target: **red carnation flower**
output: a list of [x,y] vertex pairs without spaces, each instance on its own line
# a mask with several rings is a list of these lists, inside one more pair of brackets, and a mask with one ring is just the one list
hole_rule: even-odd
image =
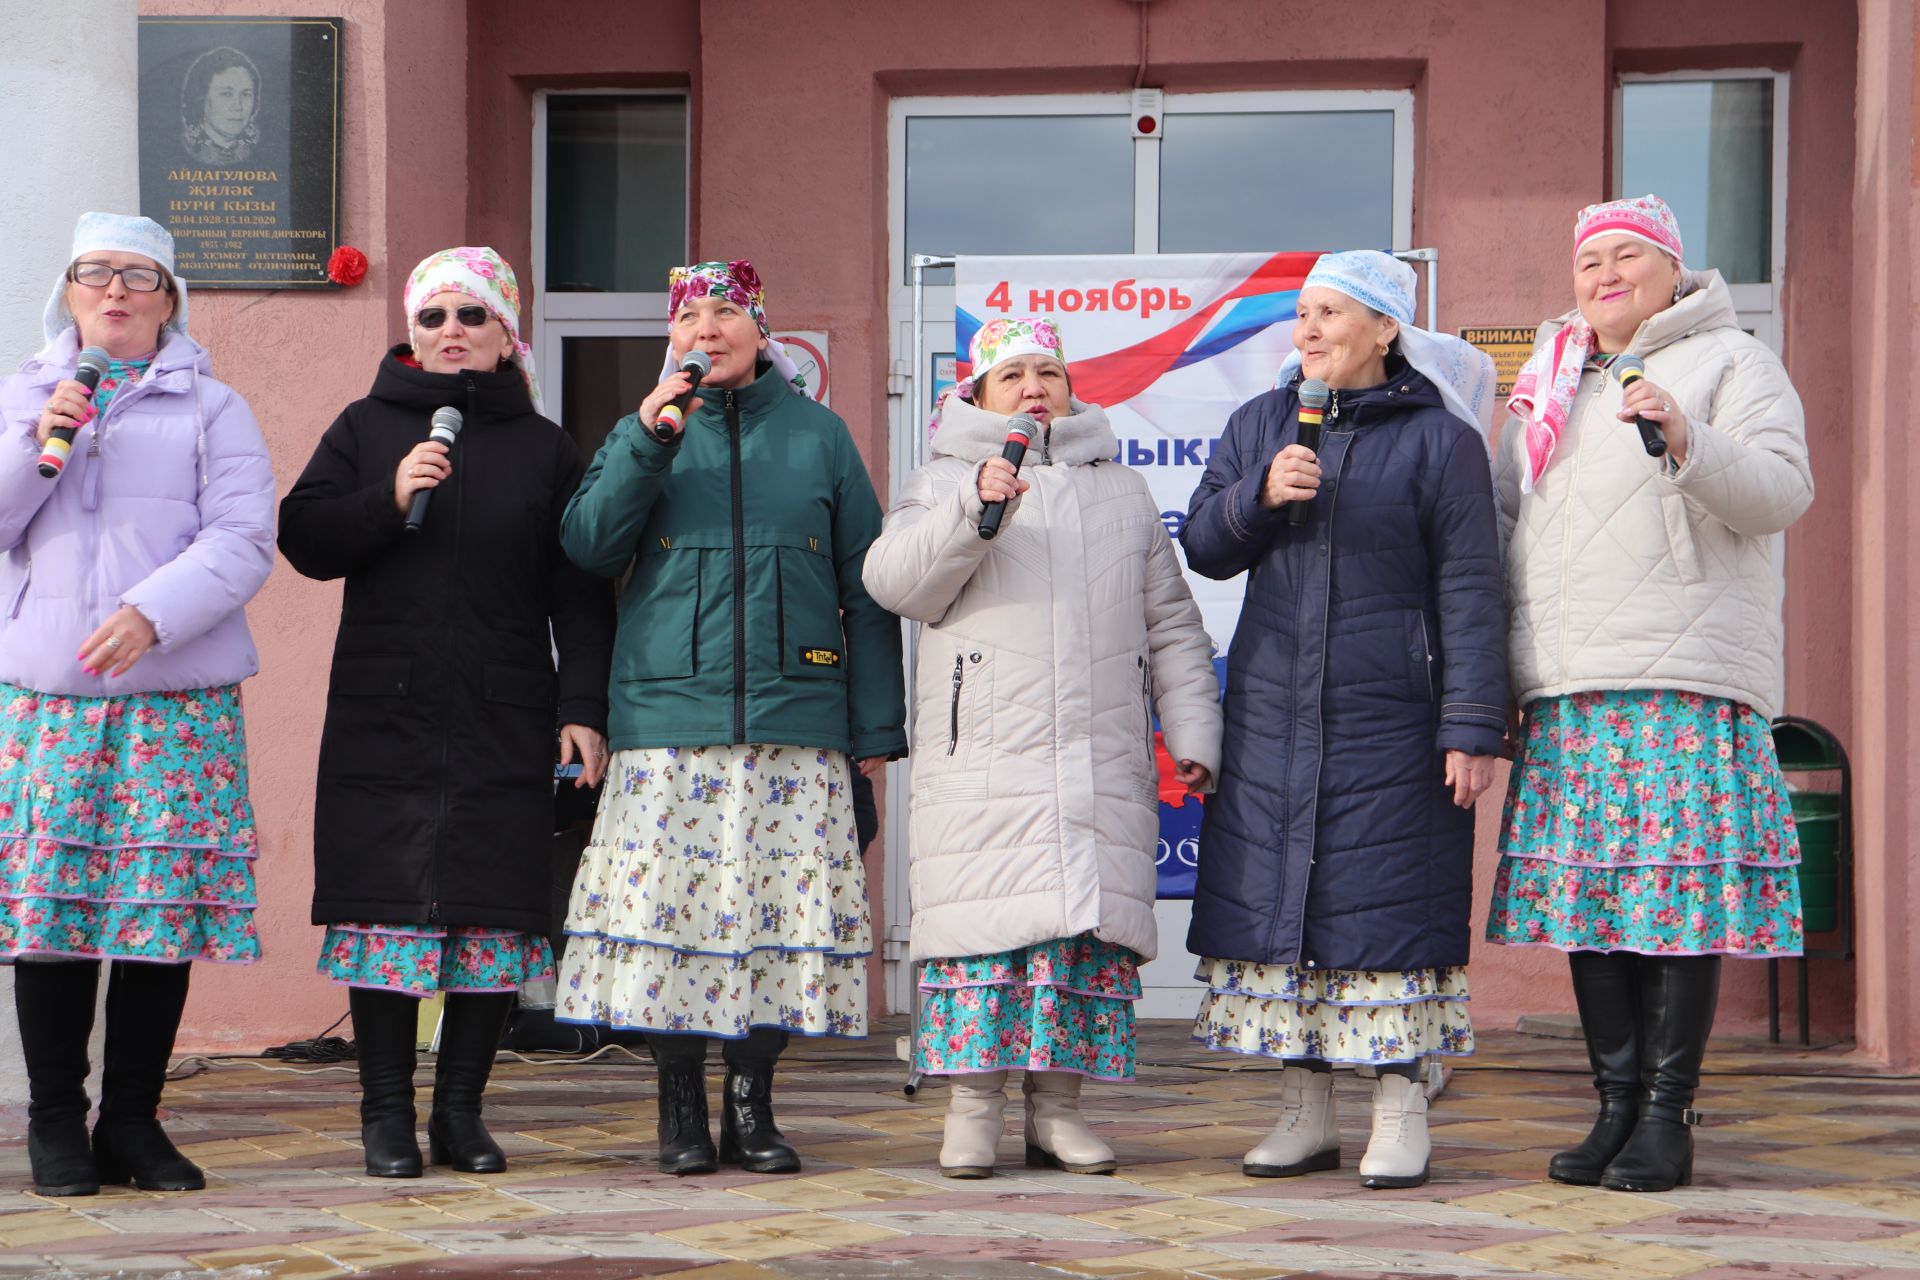
[[366,255],[354,247],[341,245],[332,252],[327,265],[327,277],[335,283],[347,287],[356,286],[364,280],[369,265]]

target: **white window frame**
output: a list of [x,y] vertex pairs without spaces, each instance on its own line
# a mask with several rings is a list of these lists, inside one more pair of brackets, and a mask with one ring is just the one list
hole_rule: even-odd
[[[605,96],[678,98],[691,104],[690,92],[674,89],[590,88],[536,91],[533,98],[532,209],[532,268],[534,285],[533,345],[549,417],[560,422],[564,401],[563,344],[568,337],[667,337],[669,329],[666,314],[670,295],[665,291],[584,293],[552,293],[545,287],[546,272],[549,97]],[[691,183],[684,221],[689,243],[692,235]],[[692,163],[691,108],[688,112],[687,163]],[[688,245],[684,242],[679,257],[686,260]]]
[[[911,466],[910,432],[925,429],[924,408],[913,403],[913,280],[906,262],[906,125],[909,118],[938,116],[1132,116],[1130,92],[1084,94],[896,98],[889,104],[887,166],[891,434],[889,466],[893,492],[900,492]],[[1392,244],[1377,248],[1402,249],[1412,246],[1413,216],[1415,94],[1411,89],[1170,93],[1163,99],[1162,120],[1175,115],[1317,113],[1364,110],[1393,112]],[[911,1008],[912,968],[906,961],[911,911],[907,857],[908,774],[905,761],[890,765],[884,894],[887,931],[882,943],[890,1008],[899,1011]],[[1153,136],[1134,139],[1134,254],[1157,254],[1160,228],[1160,149],[1164,127]],[[954,286],[929,284],[924,291],[926,348],[929,355],[953,351]],[[925,246],[926,252],[945,253],[948,246]],[[1283,251],[1292,245],[1247,246]]]
[[1610,185],[1616,199],[1632,194],[1622,190],[1625,155],[1623,88],[1629,84],[1691,82],[1723,80],[1770,80],[1772,84],[1772,118],[1770,279],[1766,282],[1728,285],[1739,322],[1781,355],[1783,346],[1780,299],[1785,277],[1789,144],[1788,132],[1790,72],[1765,68],[1715,68],[1653,73],[1618,73],[1611,108],[1613,146]]

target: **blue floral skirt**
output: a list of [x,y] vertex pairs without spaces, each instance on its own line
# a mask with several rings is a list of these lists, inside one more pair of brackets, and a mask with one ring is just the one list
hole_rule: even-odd
[[1196,1018],[1194,1038],[1210,1048],[1279,1059],[1315,1059],[1349,1065],[1412,1062],[1428,1054],[1463,1056],[1474,1053],[1465,967],[1388,971],[1324,969],[1203,958],[1194,976],[1208,986]]
[[329,980],[347,985],[425,997],[437,991],[466,992],[515,992],[555,977],[553,952],[546,937],[518,930],[457,926],[445,928],[411,925],[340,924],[327,927],[317,971]]
[[1501,854],[1487,929],[1489,941],[1573,950],[1621,950],[1652,954],[1798,956],[1803,946],[1796,826],[1768,724],[1752,708],[1728,700],[1684,691],[1597,691],[1535,701],[1527,709],[1524,753],[1513,769],[1501,827]]
[[918,976],[923,1002],[916,1044],[917,1065],[924,1073],[949,1075],[1006,1070],[1065,1071],[1110,1081],[1134,1078],[1137,1040],[1134,1003],[1141,995],[1137,956],[1130,949],[1084,934],[989,955],[925,961]]
[[239,686],[94,697],[43,694],[0,682],[0,943],[0,961],[31,955],[176,962],[195,959],[249,964],[262,954],[254,923],[256,832],[249,796],[245,738]]
[[867,1011],[866,969],[872,933],[851,802],[851,763],[840,751],[775,745],[627,749],[613,753],[594,828],[569,904],[556,1020],[741,1039],[755,1026],[779,1027],[800,1035],[864,1036]]

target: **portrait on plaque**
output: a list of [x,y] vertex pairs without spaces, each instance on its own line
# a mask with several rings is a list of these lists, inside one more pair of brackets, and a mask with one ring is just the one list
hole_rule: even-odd
[[332,288],[325,266],[339,235],[340,116],[343,20],[335,17],[244,17],[220,16],[144,16],[139,19],[139,144],[142,212],[166,226],[175,236],[178,274],[195,288]]

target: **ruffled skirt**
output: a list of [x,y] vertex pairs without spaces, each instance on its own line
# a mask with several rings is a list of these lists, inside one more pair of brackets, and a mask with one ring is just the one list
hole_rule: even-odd
[[552,1004],[552,1000],[526,999],[523,989],[548,990],[556,974],[551,946],[544,936],[516,930],[458,926],[447,928],[410,925],[375,925],[352,923],[327,927],[317,968],[322,977],[341,984],[423,997],[438,992],[521,992],[527,1005]]
[[250,963],[262,954],[254,923],[256,832],[250,800],[241,698],[238,686],[100,697],[44,694],[0,683],[0,950],[0,961],[27,956]]
[[863,1036],[867,1010],[866,967],[873,937],[852,813],[849,760],[843,752],[787,746],[741,745],[616,751],[569,906],[556,1019],[739,1039],[759,1025],[806,1035]]
[[1528,709],[1524,755],[1513,770],[1502,820],[1501,854],[1486,934],[1491,941],[1575,950],[1622,950],[1653,954],[1715,954],[1774,957],[1801,954],[1803,935],[1798,877],[1799,845],[1789,798],[1767,723],[1752,708],[1726,699],[1679,691],[1601,691],[1535,701]]
[[918,977],[923,1000],[916,1044],[917,1066],[926,1073],[950,1075],[1004,1070],[1065,1071],[1111,1081],[1134,1077],[1137,1041],[1134,1003],[1141,993],[1136,954],[1088,933],[989,955],[925,961]]
[[1208,987],[1195,1020],[1194,1038],[1210,1048],[1279,1059],[1314,1059],[1349,1065],[1411,1062],[1429,1054],[1464,1056],[1474,1052],[1465,967],[1395,971],[1337,970],[1210,959],[1203,959],[1194,976]]

